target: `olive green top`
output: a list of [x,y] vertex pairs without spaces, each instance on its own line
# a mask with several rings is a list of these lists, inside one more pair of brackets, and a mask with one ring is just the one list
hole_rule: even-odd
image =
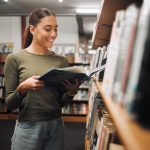
[[68,97],[66,93],[61,93],[57,90],[51,87],[45,87],[41,89],[36,91],[28,90],[26,95],[27,96],[23,97],[18,93],[16,89],[19,84],[23,81],[32,76],[37,75],[41,75],[49,70],[49,69],[54,68],[61,68],[66,67],[68,66],[68,62],[66,58],[62,56],[56,54],[48,55],[39,55],[30,53],[25,50],[21,50],[20,52],[13,53],[8,55],[8,56],[5,63],[4,74],[5,78],[6,96],[6,103],[8,107],[9,111],[14,109],[19,108],[18,121],[44,121],[53,119],[61,116],[62,112],[62,106],[63,106],[67,103],[73,99],[70,97]]

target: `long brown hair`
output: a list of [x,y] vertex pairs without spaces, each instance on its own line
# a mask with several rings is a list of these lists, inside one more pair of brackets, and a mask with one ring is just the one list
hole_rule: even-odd
[[24,39],[23,48],[26,48],[32,43],[33,35],[31,34],[29,26],[32,25],[36,26],[40,21],[40,20],[46,16],[55,16],[55,14],[50,10],[46,8],[36,8],[30,13],[29,18],[29,25],[24,34]]

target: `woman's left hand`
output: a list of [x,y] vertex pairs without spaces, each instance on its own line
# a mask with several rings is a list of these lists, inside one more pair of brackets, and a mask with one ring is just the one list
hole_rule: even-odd
[[66,80],[62,83],[66,86],[67,90],[68,88],[67,95],[70,96],[75,96],[76,95],[79,88],[81,84],[81,81],[77,79],[75,79],[75,83],[72,83]]

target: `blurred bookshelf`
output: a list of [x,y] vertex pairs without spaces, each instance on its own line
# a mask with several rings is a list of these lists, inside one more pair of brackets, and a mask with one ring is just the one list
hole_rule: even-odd
[[[106,51],[105,63],[107,64],[103,74],[99,74],[93,78],[93,81],[89,89],[88,103],[87,126],[86,128],[87,132],[85,140],[85,150],[96,150],[100,149],[105,150],[111,149],[116,150],[113,146],[118,146],[120,150],[149,150],[150,146],[149,142],[150,138],[150,120],[148,116],[150,103],[148,99],[150,95],[148,88],[150,86],[149,77],[149,64],[150,56],[149,52],[150,42],[150,2],[147,0],[129,0],[125,1],[119,0],[102,0],[100,3],[101,7],[97,17],[96,25],[93,33],[92,42],[92,46],[96,51],[95,55],[93,58],[92,64],[94,67],[103,65],[104,56]],[[114,141],[113,135],[116,139]],[[108,140],[110,137],[112,141]]]

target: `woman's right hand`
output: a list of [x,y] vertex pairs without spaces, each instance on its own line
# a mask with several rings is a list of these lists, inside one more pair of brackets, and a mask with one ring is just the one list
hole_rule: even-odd
[[39,76],[33,76],[20,83],[17,89],[19,93],[23,96],[26,94],[27,90],[31,90],[35,91],[40,89],[44,87],[44,82],[40,80],[38,80]]

